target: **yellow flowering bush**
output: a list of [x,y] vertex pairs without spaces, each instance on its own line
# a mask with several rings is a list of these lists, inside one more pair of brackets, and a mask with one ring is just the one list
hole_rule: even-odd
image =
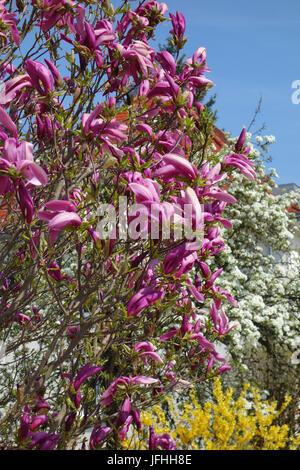
[[124,449],[148,449],[148,431],[150,425],[156,433],[169,433],[174,439],[179,450],[275,450],[283,449],[296,450],[300,448],[300,435],[294,437],[290,431],[288,425],[279,426],[275,424],[276,420],[283,412],[291,401],[288,396],[280,408],[276,402],[269,402],[262,399],[258,390],[246,383],[242,392],[237,400],[233,400],[233,391],[231,387],[223,391],[220,379],[216,378],[214,382],[213,400],[201,406],[193,389],[189,393],[188,398],[179,406],[173,402],[171,398],[167,398],[165,404],[155,406],[152,411],[142,412],[141,419],[144,426],[139,433],[134,433],[123,443]]

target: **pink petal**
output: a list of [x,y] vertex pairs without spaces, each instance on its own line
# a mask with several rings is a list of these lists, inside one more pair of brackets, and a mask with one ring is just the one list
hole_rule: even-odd
[[173,329],[167,332],[162,335],[161,335],[160,339],[161,341],[165,341],[170,338],[176,335],[176,333],[180,330],[176,328]]
[[190,162],[185,158],[175,154],[168,154],[164,155],[163,160],[165,163],[173,165],[176,168],[194,179],[198,176],[198,171],[196,167]]
[[48,182],[48,177],[46,173],[40,166],[33,162],[28,160],[24,160],[19,166],[19,169],[25,169],[25,175],[26,175],[29,182],[34,185],[41,185],[45,186]]
[[46,208],[52,211],[59,212],[76,212],[76,208],[74,204],[66,200],[54,200],[47,202],[45,205]]
[[138,354],[138,356],[143,356],[147,355],[151,357],[154,360],[160,363],[164,363],[163,362],[160,356],[156,353],[152,351],[148,351]]
[[18,133],[17,128],[15,124],[5,110],[0,105],[0,122],[10,131],[12,135],[16,138],[18,137]]
[[136,376],[138,377],[134,377],[133,380],[134,383],[143,384],[150,384],[157,383],[158,381],[158,379],[155,379],[150,377],[140,376]]
[[61,212],[50,220],[49,224],[49,228],[50,230],[59,231],[63,229],[68,226],[77,226],[81,225],[81,219],[77,214],[69,212]]

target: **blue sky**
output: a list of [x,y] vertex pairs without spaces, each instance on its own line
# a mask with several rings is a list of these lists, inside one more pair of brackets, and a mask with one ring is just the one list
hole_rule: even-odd
[[[292,82],[300,79],[300,0],[290,0],[286,2],[267,0],[254,0],[250,3],[237,0],[217,0],[210,2],[195,0],[165,0],[171,13],[179,11],[186,17],[186,34],[188,38],[184,51],[187,56],[191,56],[198,47],[203,46],[207,48],[207,64],[212,70],[207,76],[217,84],[212,91],[217,94],[218,127],[223,128],[234,136],[239,134],[243,125],[249,125],[261,95],[262,107],[252,131],[258,130],[265,122],[266,127],[262,135],[275,135],[277,142],[269,147],[273,160],[268,166],[276,168],[279,177],[277,183],[295,182],[300,186],[300,104],[292,104],[292,94],[298,90],[292,89]],[[157,38],[157,42],[163,42],[163,38],[167,36],[170,29],[170,22],[161,26]],[[300,87],[298,97],[300,98]]]

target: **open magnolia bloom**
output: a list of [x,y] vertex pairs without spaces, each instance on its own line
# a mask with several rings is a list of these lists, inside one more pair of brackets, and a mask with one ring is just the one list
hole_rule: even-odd
[[[27,142],[18,143],[15,138],[8,138],[4,141],[4,145],[2,150],[2,154],[0,158],[0,168],[7,171],[15,168],[18,171],[25,176],[26,181],[31,184],[37,186],[42,185],[46,185],[48,181],[48,176],[44,170],[37,164],[33,160],[33,145]],[[9,175],[5,178],[9,179]],[[3,194],[4,190],[0,193]]]
[[11,170],[15,170],[22,175],[16,175],[17,178],[24,177],[28,183],[39,186],[40,185],[46,186],[48,180],[48,176],[44,170],[39,165],[34,162],[33,155],[33,144],[26,141],[18,142],[18,132],[15,124],[5,110],[0,105],[0,123],[11,133],[13,137],[8,137],[6,133],[2,130],[2,134],[3,146],[0,150],[2,150],[0,158],[0,168],[3,172],[1,179],[0,194],[5,195],[11,175]]
[[78,214],[76,212],[76,208],[72,202],[61,200],[55,200],[49,202],[45,204],[44,209],[37,212],[38,217],[43,220],[47,221],[49,225],[50,242],[52,245],[56,241],[60,231],[69,226],[80,226],[82,221]]

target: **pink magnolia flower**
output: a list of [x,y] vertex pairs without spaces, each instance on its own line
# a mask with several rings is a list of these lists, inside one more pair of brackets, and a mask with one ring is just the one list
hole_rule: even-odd
[[111,429],[111,427],[107,426],[102,426],[102,424],[98,423],[94,428],[91,434],[89,442],[89,448],[92,450],[96,450],[99,445],[103,442],[106,436],[110,433]]
[[147,202],[160,202],[160,191],[158,183],[156,181],[149,178],[141,178],[140,182],[138,183],[135,182],[129,183],[128,187],[133,191],[136,197],[136,202],[139,204],[143,204]]
[[236,153],[233,153],[224,157],[224,164],[227,166],[232,165],[240,169],[241,173],[246,177],[251,180],[254,180],[257,176],[254,170],[255,164],[246,157],[245,155]]
[[[198,349],[202,357],[200,360],[199,364],[203,365],[206,360],[208,359],[206,370],[206,374],[212,369],[216,361],[221,362],[226,362],[226,358],[220,355],[215,349],[213,344],[209,341],[202,335],[197,334],[192,338],[198,340],[199,344]],[[196,349],[192,348],[189,353],[190,358],[196,353]],[[197,354],[199,358],[199,353],[197,353]]]
[[135,316],[144,309],[154,304],[163,297],[164,293],[162,290],[159,290],[149,286],[141,289],[132,297],[128,305],[127,312],[128,316]]
[[117,418],[114,425],[118,430],[119,438],[123,441],[128,431],[131,424],[134,423],[138,429],[141,429],[141,424],[140,413],[138,409],[133,408],[129,397],[126,397],[122,405],[121,409]]
[[[0,22],[4,24],[2,25],[7,25],[10,31],[10,33],[13,39],[17,46],[21,45],[20,44],[20,38],[15,19],[16,15],[15,13],[9,13],[7,9],[5,7],[6,0],[0,0]],[[5,33],[4,36],[5,40],[6,38]]]
[[223,269],[224,268],[219,268],[219,269],[214,272],[215,273],[210,274],[209,279],[207,280],[205,284],[205,288],[208,289],[213,285],[218,276],[222,273]]
[[[48,68],[44,64],[40,62],[31,60],[32,59],[27,59],[25,66],[27,72],[31,79],[33,85],[37,90],[37,91],[43,95],[47,95],[49,91],[53,91],[53,87],[54,88],[52,75]],[[43,89],[41,86],[42,83]]]
[[173,79],[165,73],[165,78],[169,79],[165,80],[159,82],[151,88],[152,89],[148,92],[147,97],[149,100],[156,97],[175,98],[178,96],[179,90],[179,86],[175,83]]
[[[71,397],[73,400],[76,407],[77,408],[79,408],[81,401],[81,394],[79,390],[83,382],[89,377],[102,370],[102,367],[98,366],[91,366],[89,362],[86,365],[82,367],[76,376],[74,380],[72,378],[70,374],[65,374],[67,373],[62,374],[62,377],[68,378],[70,382],[70,393]],[[75,392],[75,394],[72,390],[72,387]]]
[[37,451],[38,450],[53,450],[57,444],[60,439],[60,435],[53,433],[49,434],[46,432],[42,431],[38,431],[36,432],[31,432],[28,434],[28,438],[32,437],[32,439],[27,446],[29,450],[35,447]]
[[62,280],[63,278],[60,267],[55,261],[51,261],[47,266],[48,272],[49,275],[58,282]]
[[[135,11],[129,11],[124,14],[120,21],[119,20],[116,29],[116,31],[124,36],[126,31],[129,26],[131,27],[126,36],[122,44],[128,46],[132,40],[133,36],[137,38],[138,32],[139,29],[143,29],[149,25],[148,19],[142,16]],[[146,36],[143,32],[140,39],[146,40]]]
[[[103,63],[103,56],[101,51],[99,48],[100,45],[110,45],[117,37],[111,24],[106,19],[99,20],[94,28],[86,21],[84,21],[84,14],[79,13],[76,24],[75,21],[70,28],[75,35],[76,41],[83,46],[88,48],[94,56],[98,67],[102,67]],[[87,63],[85,57],[81,54],[79,54],[81,66],[85,68]],[[64,35],[60,35],[63,39],[73,45],[75,44],[71,39]]]
[[165,341],[171,338],[177,334],[180,330],[180,328],[175,328],[174,326],[174,328],[165,333],[160,336],[160,341]]
[[148,17],[153,17],[153,13],[164,16],[168,9],[167,5],[164,3],[158,3],[157,1],[153,0],[148,0],[143,4],[136,9],[137,12],[141,15]]
[[22,181],[19,181],[17,189],[18,199],[19,199],[19,203],[23,216],[27,223],[29,223],[32,221],[34,210],[34,206],[32,198],[29,191],[25,186]]
[[203,348],[212,352],[213,351],[215,351],[215,349],[214,345],[201,334],[199,333],[198,333],[191,336],[191,339],[196,339]]
[[21,440],[25,440],[27,438],[30,428],[31,417],[30,414],[30,409],[29,405],[26,405],[22,416],[20,425],[19,430],[19,436]]
[[[4,142],[4,146],[2,150],[2,154],[0,158],[0,168],[5,171],[11,168],[15,168],[17,170],[22,172],[29,183],[33,185],[46,185],[48,181],[48,176],[42,168],[33,161],[33,153],[32,155],[33,145],[25,141],[20,143],[17,142],[16,138],[7,138]],[[9,176],[4,176],[6,179],[6,187],[8,184]],[[1,119],[1,108],[0,106],[0,121]],[[5,189],[1,190],[5,192]],[[4,182],[2,182],[3,186]]]
[[124,60],[123,67],[124,67],[122,84],[125,85],[129,77],[132,76],[136,83],[140,83],[140,76],[144,79],[148,77],[153,66],[153,62],[155,51],[149,45],[142,41],[136,40],[132,40],[129,46],[125,46],[118,43],[114,45],[116,49],[121,55]]
[[131,402],[129,398],[127,396],[124,401],[120,412],[116,422],[116,426],[119,427],[123,425],[125,423],[129,416],[131,411]]
[[113,144],[115,143],[119,143],[126,139],[127,125],[124,123],[118,121],[114,118],[108,122],[103,119],[98,117],[103,106],[102,104],[98,104],[95,108],[91,114],[84,113],[82,117],[82,121],[83,129],[84,133],[92,137],[96,137],[100,139],[103,143],[102,150],[119,158],[123,156],[124,152],[120,150],[120,148]]
[[12,135],[16,140],[18,137],[18,133],[16,124],[15,124],[5,110],[0,105],[0,121]]
[[117,393],[119,385],[127,388],[130,384],[151,385],[158,382],[158,380],[151,377],[142,376],[128,377],[121,376],[111,383],[110,385],[100,398],[102,406],[107,406],[111,404],[113,400],[113,396]]
[[54,137],[53,136],[53,130],[56,131],[60,128],[60,126],[57,120],[52,117],[48,112],[44,111],[39,114],[36,115],[37,132],[38,136],[42,141],[46,139]]
[[49,421],[49,417],[46,415],[40,414],[32,418],[30,426],[30,430],[33,431],[38,427],[48,422]]
[[157,347],[153,345],[150,341],[143,341],[132,347],[139,353],[137,357],[141,357],[146,367],[148,365],[147,360],[148,356],[149,357],[155,361],[162,364],[164,362],[163,361],[159,355],[159,354],[155,352],[157,349]]
[[149,125],[144,123],[140,123],[136,125],[136,129],[141,132],[145,133],[151,138],[153,134],[152,127]]
[[228,371],[231,370],[232,367],[228,364],[224,364],[224,365],[218,367],[218,375]]
[[83,382],[90,376],[98,372],[103,368],[99,366],[92,366],[88,363],[80,369],[80,370],[75,378],[74,385],[74,389],[77,391],[80,387]]
[[6,74],[12,75],[16,71],[16,67],[12,64],[8,62],[3,62],[0,67],[1,72],[0,73],[0,79],[3,79]]
[[204,293],[201,292],[201,282],[199,283],[197,283],[197,281],[195,286],[190,279],[187,279],[186,282],[188,285],[187,287],[188,291],[192,294],[195,299],[202,303],[204,303],[205,299],[206,298]]
[[58,69],[49,59],[45,59],[45,61],[48,67],[52,74],[54,81],[55,84],[60,86],[63,83],[62,80],[60,73]]
[[189,68],[192,71],[196,69],[197,71],[197,69],[201,71],[202,74],[203,70],[207,71],[209,69],[203,68],[206,63],[207,53],[206,48],[202,47],[199,47],[195,52],[192,57],[188,58],[185,63]]
[[179,39],[183,39],[183,36],[185,32],[186,23],[185,18],[183,14],[177,11],[176,16],[171,13],[169,13],[172,23],[173,28],[170,32],[177,38]]
[[210,80],[203,75],[197,76],[193,75],[189,77],[188,78],[188,85],[192,85],[189,88],[193,90],[195,88],[201,88],[206,85],[210,85],[212,86],[216,84]]
[[[203,213],[203,217],[206,222],[219,221],[226,228],[232,228],[232,223],[221,216],[226,206],[226,202],[222,201],[214,200],[212,203],[208,204],[205,203],[203,206],[204,211]],[[197,191],[198,189],[199,188],[194,189]]]
[[221,173],[222,168],[221,163],[218,163],[211,168],[209,162],[205,162],[203,166],[201,167],[200,172],[201,178],[204,179],[204,177],[207,181],[207,184],[210,186],[225,179],[228,175],[225,173]]
[[188,334],[192,332],[193,330],[193,326],[192,324],[188,322],[188,318],[187,314],[184,314],[183,317],[182,324],[180,329],[180,333],[183,338],[188,332]]
[[126,397],[123,403],[121,410],[117,419],[115,425],[118,429],[118,433],[122,442],[126,436],[130,426],[133,422],[136,424],[138,429],[141,427],[140,415],[138,410],[134,410],[131,403],[130,398]]
[[168,179],[172,178],[176,176],[184,177],[188,179],[193,180],[198,176],[198,171],[194,164],[193,164],[183,157],[175,154],[165,154],[162,160],[162,166],[155,170],[153,174],[154,177],[160,177],[164,179]]
[[200,115],[204,109],[206,107],[200,102],[195,102],[195,106],[199,114]]
[[224,191],[223,191],[219,188],[214,188],[206,195],[211,196],[212,196],[212,198],[228,203],[233,203],[237,202],[236,198],[230,194]]
[[94,229],[90,228],[88,229],[87,229],[91,236],[95,245],[95,246],[99,248],[101,245],[101,239],[98,234]]
[[122,41],[125,46],[129,45],[133,38],[142,40],[146,42],[149,36],[151,37],[151,33],[149,33],[146,29],[149,25],[154,27],[161,22],[161,16],[164,15],[167,10],[167,7],[165,3],[160,4],[154,0],[150,0],[139,6],[133,11],[128,11],[121,19],[118,23],[116,30],[124,36],[127,29],[130,25],[130,28],[126,35],[125,39]]
[[157,61],[161,64],[164,70],[168,72],[173,77],[176,73],[176,63],[174,58],[169,52],[165,50],[166,51],[158,52],[155,57]]
[[81,218],[76,214],[72,212],[68,212],[64,211],[59,213],[49,221],[50,237],[50,243],[54,243],[55,242],[60,231],[64,229],[66,227],[74,226],[76,227],[81,225]]
[[95,28],[95,33],[97,44],[98,45],[103,45],[103,44],[107,45],[113,42],[117,37],[116,33],[114,31],[112,24],[108,21],[104,19],[97,21]]
[[[159,265],[159,259],[155,258],[149,261],[145,274],[144,278],[143,276],[142,286],[145,287],[148,285],[155,285],[158,274],[157,269]],[[139,263],[139,259],[137,257],[133,262],[132,266],[136,265],[136,263]],[[143,259],[142,256],[141,254],[141,259]]]
[[67,332],[67,333],[70,338],[70,339],[74,339],[76,337],[80,330],[80,325],[76,325],[78,326],[74,326],[68,327]]
[[119,432],[120,440],[123,441],[127,434],[130,426],[133,421],[133,416],[130,414],[129,414],[125,421],[123,426],[121,430]]
[[73,226],[77,227],[81,225],[82,221],[78,214],[76,212],[76,208],[73,203],[63,200],[54,200],[45,204],[44,207],[47,210],[39,210],[37,214],[39,218],[48,222],[49,223],[50,237],[50,242],[52,245],[56,241],[60,231],[69,226]]
[[195,332],[195,328],[192,323],[189,322],[186,313],[185,315],[184,313],[182,322],[181,327],[175,328],[172,329],[162,335],[161,335],[160,339],[161,341],[165,341],[171,338],[177,334],[179,334],[183,339],[186,334],[190,334],[194,332]]
[[41,5],[35,0],[33,0],[32,4],[39,8],[43,7],[43,13],[41,21],[36,24],[39,26],[43,32],[46,32],[55,25],[60,26],[67,25],[75,35],[74,22],[74,18],[83,18],[85,13],[85,9],[81,5],[77,5],[71,0],[42,0]]
[[146,79],[142,81],[139,88],[139,97],[146,96],[148,92],[150,87],[149,81],[150,80]]
[[16,314],[11,321],[13,321],[17,323],[22,326],[28,326],[32,327],[32,325],[31,318],[27,315],[19,312],[19,313]]
[[149,450],[157,450],[161,449],[164,450],[175,450],[177,449],[176,444],[173,438],[170,434],[166,433],[163,433],[155,435],[153,428],[150,425],[150,431],[149,429],[150,434],[149,439]]
[[107,45],[112,43],[117,37],[116,33],[114,32],[113,27],[110,22],[104,19],[98,21],[94,29],[87,21],[83,21],[80,17],[77,22],[74,26],[76,33],[77,41],[82,45],[88,47],[91,51],[95,51],[101,45]]
[[239,323],[237,322],[228,322],[228,319],[226,315],[222,309],[220,313],[219,313],[216,302],[214,301],[211,306],[210,313],[211,318],[212,318],[214,326],[214,331],[220,335],[224,335],[230,331],[233,328],[239,325]]
[[193,188],[188,187],[183,191],[181,191],[181,197],[170,196],[172,200],[175,204],[175,210],[176,214],[182,218],[182,222],[186,228],[185,235],[187,239],[194,239],[196,235],[197,239],[201,238],[204,231],[204,226],[203,222],[204,220],[202,208],[197,195]]
[[28,87],[32,88],[32,82],[28,74],[24,74],[22,75],[18,75],[15,77],[8,80],[3,84],[4,88],[0,95],[0,105],[7,106],[12,101],[19,96],[23,88],[28,88]]
[[[128,184],[128,188],[132,190],[136,197],[136,203],[144,205],[142,206],[143,212],[145,229],[151,230],[151,234],[154,240],[165,236],[165,230],[167,230],[166,239],[169,235],[170,229],[170,221],[177,225],[183,225],[185,221],[180,213],[176,214],[174,205],[166,201],[160,202],[160,189],[158,184],[155,180],[148,178],[144,178],[140,177],[138,182],[133,182]],[[131,214],[130,219],[134,220],[134,214]]]
[[168,274],[174,273],[173,276],[179,278],[188,272],[193,268],[194,264],[198,257],[197,252],[199,248],[199,244],[196,242],[185,242],[171,250],[166,256],[163,263],[165,273]]
[[236,141],[235,148],[235,152],[240,153],[242,150],[244,145],[246,133],[246,129],[245,126],[242,130],[237,142]]

